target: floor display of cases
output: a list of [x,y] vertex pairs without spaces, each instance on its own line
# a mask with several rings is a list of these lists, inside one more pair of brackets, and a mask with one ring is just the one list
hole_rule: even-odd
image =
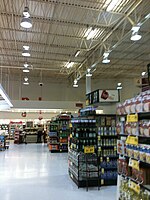
[[97,115],[96,117],[98,129],[98,156],[100,157],[101,177],[101,185],[116,185],[117,183],[117,161],[118,157],[117,152],[117,136],[118,138],[116,131],[116,115]]
[[70,116],[64,115],[59,115],[55,120],[51,121],[51,122],[48,129],[48,145],[49,149],[52,153],[55,152],[68,152],[68,137],[70,133],[70,126],[69,128],[70,120]]
[[[24,141],[26,144],[29,143],[37,143],[37,134],[38,128],[32,127],[27,127],[25,128],[24,129]],[[41,137],[42,139],[42,136]]]
[[71,177],[73,181],[77,184],[78,188],[81,187],[86,187],[88,191],[88,187],[90,186],[98,186],[98,190],[100,186],[100,173],[98,159],[97,154],[85,154],[82,152],[79,153],[74,151],[74,150],[69,149],[68,157],[69,165],[69,169],[68,167],[70,177]]
[[150,120],[150,112],[142,112],[144,113],[131,114],[118,117],[117,132],[120,138],[117,142],[117,150],[119,154],[118,165],[118,188],[119,190],[118,195],[118,199],[122,200],[129,199],[140,200],[138,199],[146,200],[150,200]]

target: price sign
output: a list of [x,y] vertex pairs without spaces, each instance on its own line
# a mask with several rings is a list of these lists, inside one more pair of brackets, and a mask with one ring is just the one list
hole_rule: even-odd
[[128,136],[126,142],[126,144],[137,145],[138,145],[138,137],[134,136]]
[[138,115],[136,114],[130,114],[132,115],[127,115],[127,122],[138,122]]
[[129,162],[129,166],[135,169],[139,170],[139,161],[133,160],[135,159],[130,159]]
[[140,194],[140,185],[139,185],[132,181],[129,182],[129,187],[137,193]]
[[94,153],[95,151],[94,146],[85,146],[84,149],[84,153],[88,154],[89,153]]

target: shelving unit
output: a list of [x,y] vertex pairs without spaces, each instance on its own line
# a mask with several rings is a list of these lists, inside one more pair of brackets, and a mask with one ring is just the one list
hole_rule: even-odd
[[10,140],[14,140],[15,134],[16,129],[18,132],[18,130],[22,131],[23,129],[23,125],[22,121],[18,122],[13,122],[11,121],[9,125],[9,138]]
[[101,177],[101,185],[116,185],[117,183],[117,160],[118,158],[116,144],[117,146],[117,139],[118,137],[116,131],[116,115],[97,115],[96,117],[97,121],[98,131],[98,156],[100,157]]
[[68,137],[70,134],[70,128],[69,126],[71,117],[68,115],[58,115],[56,119],[50,122],[48,130],[48,147],[51,152],[51,153],[56,152],[68,152]]
[[100,177],[99,160],[97,156],[97,154],[85,154],[82,152],[79,153],[75,151],[70,149],[68,155],[69,166],[68,168],[69,174],[71,178],[76,184],[79,187],[86,187],[88,191],[88,187],[91,186],[98,186],[98,190],[100,186]]
[[[131,114],[127,116],[124,116],[124,120],[120,121],[119,121],[120,127],[119,125],[118,127],[118,131],[117,131],[120,137],[120,140],[118,140],[118,147],[117,147],[119,155],[118,166],[118,191],[119,189],[118,195],[118,199],[122,200],[126,198],[127,199],[133,199],[133,195],[135,200],[136,199],[146,199],[146,200],[150,199],[150,143],[150,136],[149,132],[143,130],[149,128],[149,127],[141,125],[142,123],[145,124],[149,122],[150,116],[150,112],[142,112],[144,113]],[[119,120],[122,118],[120,117],[119,116]]]
[[26,144],[31,143],[37,143],[37,134],[38,128],[34,127],[25,127],[23,131],[24,133],[24,141]]

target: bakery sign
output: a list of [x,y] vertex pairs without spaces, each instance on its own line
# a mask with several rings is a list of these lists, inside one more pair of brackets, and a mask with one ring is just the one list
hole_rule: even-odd
[[118,90],[99,90],[99,102],[101,103],[105,102],[109,103],[114,102],[119,102],[119,94]]

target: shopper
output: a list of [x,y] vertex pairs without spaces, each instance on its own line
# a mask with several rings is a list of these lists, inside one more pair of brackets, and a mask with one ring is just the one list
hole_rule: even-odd
[[41,143],[41,137],[43,133],[43,131],[41,127],[38,129],[37,136],[37,143]]

